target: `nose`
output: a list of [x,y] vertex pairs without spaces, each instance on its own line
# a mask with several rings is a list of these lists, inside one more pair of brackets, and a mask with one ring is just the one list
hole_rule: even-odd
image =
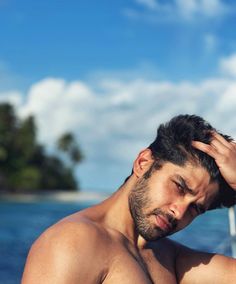
[[183,202],[175,203],[171,205],[169,209],[170,209],[171,214],[178,220],[181,220],[184,216],[187,210],[188,210],[188,206],[189,206],[187,203]]

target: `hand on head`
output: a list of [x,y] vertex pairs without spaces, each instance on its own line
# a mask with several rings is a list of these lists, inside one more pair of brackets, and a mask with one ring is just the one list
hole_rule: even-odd
[[228,141],[222,136],[216,132],[212,132],[212,140],[210,144],[206,144],[202,142],[198,141],[193,141],[192,144],[195,148],[204,152],[212,157],[215,161],[217,165],[218,166],[222,176],[232,189],[236,190],[236,142],[232,141]]

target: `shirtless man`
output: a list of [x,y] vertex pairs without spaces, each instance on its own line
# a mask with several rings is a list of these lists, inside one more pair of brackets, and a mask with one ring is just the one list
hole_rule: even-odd
[[231,284],[236,283],[236,260],[225,256],[195,251],[170,240],[165,237],[186,227],[194,218],[208,210],[223,206],[228,207],[236,203],[236,145],[229,137],[221,135],[200,117],[186,115],[173,118],[170,122],[159,127],[157,137],[149,147],[140,152],[133,165],[132,173],[118,190],[109,198],[97,205],[78,212],[63,219],[46,230],[36,241],[29,252],[21,284],[86,284],[95,283],[130,284],[157,283],[170,284],[178,283],[201,284],[208,283]]

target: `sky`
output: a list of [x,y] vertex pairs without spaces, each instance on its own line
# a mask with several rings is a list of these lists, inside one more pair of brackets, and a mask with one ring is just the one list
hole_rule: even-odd
[[107,1],[43,0],[39,1],[21,0],[0,0],[0,102],[10,102],[14,105],[19,116],[23,118],[31,114],[35,116],[38,129],[38,140],[50,150],[54,147],[58,137],[67,131],[73,131],[85,156],[85,160],[77,167],[76,173],[81,189],[85,191],[114,192],[131,172],[133,162],[139,152],[150,144],[155,137],[157,127],[175,115],[185,113],[201,115],[219,130],[236,138],[236,4],[233,0],[127,0]]

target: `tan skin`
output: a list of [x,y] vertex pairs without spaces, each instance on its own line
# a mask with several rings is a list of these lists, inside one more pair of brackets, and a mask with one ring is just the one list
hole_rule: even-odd
[[[236,275],[236,260],[228,257],[195,251],[167,239],[163,238],[153,242],[147,242],[139,236],[130,213],[128,202],[128,197],[131,191],[143,177],[153,163],[152,156],[150,150],[146,149],[139,154],[134,163],[132,176],[120,189],[102,203],[76,213],[65,218],[52,226],[41,235],[32,246],[28,256],[21,284],[39,284],[110,283],[166,283],[170,284],[175,283],[185,284],[204,283],[235,283]],[[153,172],[147,183],[150,206],[144,208],[142,213],[147,214],[156,208],[173,216],[177,221],[176,231],[185,227],[200,213],[199,208],[207,210],[218,191],[218,184],[210,182],[209,175],[202,167],[187,163],[184,168],[169,163],[165,163],[161,169]],[[230,143],[215,135],[211,146],[195,141],[193,146],[211,155],[216,161],[226,181],[236,190],[236,148],[234,143]],[[151,215],[146,215],[148,224],[152,227],[158,226],[164,230],[168,227],[168,220]],[[184,180],[191,191],[184,190],[179,184],[180,177]]]

